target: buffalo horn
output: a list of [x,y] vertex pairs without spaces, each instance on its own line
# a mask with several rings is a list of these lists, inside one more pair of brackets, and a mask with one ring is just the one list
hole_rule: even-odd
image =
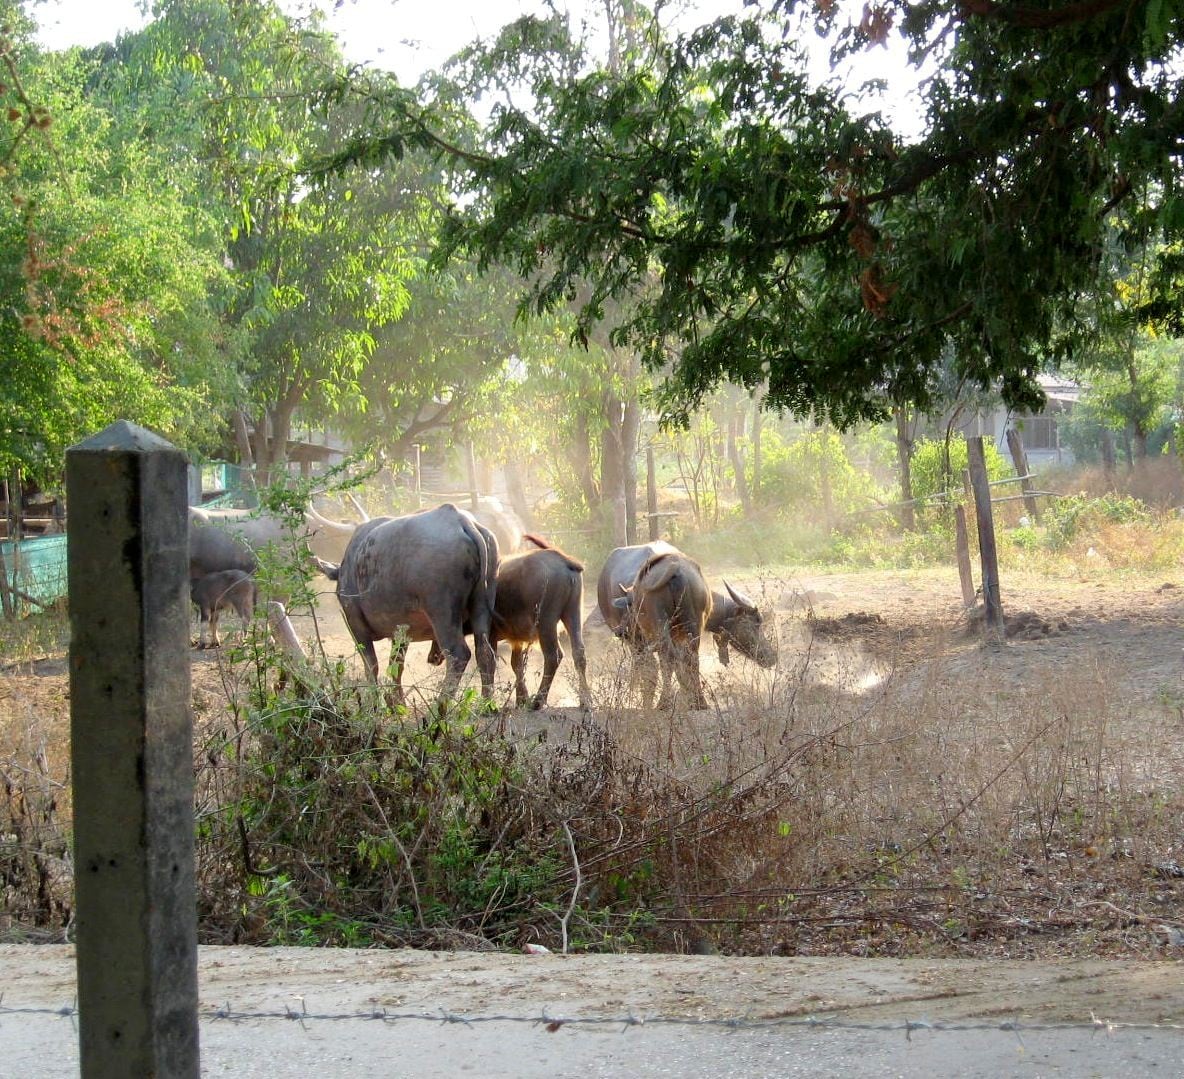
[[316,511],[314,507],[310,504],[307,510],[310,520],[322,528],[343,534],[352,533],[356,530],[357,526],[351,523],[336,522],[326,518]]
[[756,610],[756,604],[750,599],[742,593],[735,589],[725,579],[724,583],[725,587],[732,599],[738,606],[751,610]]

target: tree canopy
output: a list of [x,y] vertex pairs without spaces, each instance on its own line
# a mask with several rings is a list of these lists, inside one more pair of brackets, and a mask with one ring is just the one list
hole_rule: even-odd
[[[951,351],[961,378],[1000,390],[1009,406],[1034,407],[1041,399],[1036,374],[1078,353],[1097,327],[1079,308],[1105,271],[1108,230],[1123,213],[1122,242],[1136,246],[1157,235],[1170,253],[1184,225],[1180,178],[1184,104],[1179,67],[1184,8],[1158,0],[881,0],[866,7],[861,23],[842,28],[835,0],[776,0],[666,41],[637,6],[623,5],[644,27],[639,46],[612,67],[587,61],[559,19],[522,19],[468,59],[492,87],[513,85],[517,92],[497,99],[480,147],[452,144],[433,113],[396,92],[364,118],[349,150],[322,164],[376,160],[411,145],[427,146],[456,171],[468,194],[454,206],[439,253],[510,265],[524,278],[523,312],[578,307],[577,338],[610,316],[615,342],[635,346],[648,366],[668,374],[662,403],[669,418],[682,419],[721,381],[767,387],[768,405],[846,425],[883,416],[892,403],[932,404],[936,374]],[[837,51],[849,55],[901,32],[925,71],[926,132],[906,142],[876,113],[865,114],[840,89],[811,81],[799,40],[815,29],[831,34]],[[1176,302],[1166,286],[1156,295],[1161,305]]]

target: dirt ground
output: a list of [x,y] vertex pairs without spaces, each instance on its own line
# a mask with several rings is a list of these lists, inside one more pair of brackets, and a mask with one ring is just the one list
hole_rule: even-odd
[[[1032,1023],[1091,1023],[1091,1017],[1118,1024],[1184,1024],[1184,969],[1179,962],[1136,963],[1078,960],[1056,965],[1010,962],[636,955],[539,956],[398,950],[207,947],[201,949],[202,1003],[211,1009],[228,1004],[242,1012],[300,1006],[311,1012],[444,1011],[458,1014],[553,1015],[650,1016],[764,1021],[808,1016],[889,1022],[925,1016],[936,1022],[1011,1016]],[[0,945],[0,968],[6,975],[5,1005],[15,1008],[34,1000],[64,1005],[72,1000],[75,982],[72,947]]]
[[[1030,700],[1035,709],[1056,704],[1039,698],[1039,686],[1064,685],[1087,672],[1118,701],[1132,738],[1146,744],[1160,777],[1184,778],[1184,587],[1173,581],[1139,575],[1051,578],[1013,574],[1005,576],[1004,606],[1012,618],[1013,637],[1000,650],[985,649],[968,629],[954,573],[927,570],[912,572],[795,573],[737,576],[733,581],[776,611],[782,652],[780,668],[794,667],[805,680],[843,682],[849,692],[871,692],[894,679],[905,686],[935,664],[1002,697]],[[1179,896],[1173,891],[1164,908],[1151,914],[1116,909],[1116,933],[1134,926],[1159,947],[1141,946],[1123,954],[1159,962],[1041,961],[1008,964],[1001,957],[1031,953],[985,942],[965,960],[604,956],[548,959],[548,991],[564,1001],[607,1009],[641,1006],[669,1014],[761,1015],[820,1014],[900,1016],[922,1009],[932,1018],[1023,1014],[1088,1023],[1091,1015],[1131,1022],[1184,1023],[1184,933]],[[348,964],[362,964],[375,990],[349,1005],[470,1007],[496,1000],[500,1010],[537,1003],[536,961],[522,956],[384,954],[329,958],[284,950],[269,965],[245,970],[236,959],[207,960],[209,1000],[220,998],[226,978],[240,991],[271,970],[298,971],[300,984],[310,995],[339,992]],[[44,736],[46,773],[63,777],[68,753],[68,692],[65,660],[61,653],[28,657],[0,666],[0,755],[16,757]],[[511,714],[511,730],[560,729],[574,717],[576,698],[564,662],[550,709],[540,715]],[[227,669],[219,652],[192,652],[196,711],[216,707]],[[618,645],[591,621],[588,633],[594,696],[620,676]],[[730,680],[770,678],[747,663],[724,670],[705,648],[703,665],[709,692],[724,697]],[[3,971],[34,973],[43,961],[47,977],[67,979],[53,954],[0,949]],[[322,605],[318,628],[328,654],[350,656],[353,648],[330,599]],[[442,673],[423,662],[423,645],[413,647],[406,685],[431,697]],[[499,693],[508,701],[511,681],[504,659],[499,666]],[[285,983],[259,995],[270,1000],[290,992]],[[414,977],[414,999],[399,988],[403,976]],[[312,619],[296,620],[302,636],[313,636]],[[528,680],[538,679],[538,656],[534,656]],[[1109,945],[1096,954],[1121,954]]]

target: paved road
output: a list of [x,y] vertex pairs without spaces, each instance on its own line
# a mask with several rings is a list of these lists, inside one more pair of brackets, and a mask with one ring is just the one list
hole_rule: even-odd
[[[1184,1074],[1184,1045],[1179,1034],[1165,1031],[1123,1031],[1093,1036],[1076,1031],[1035,1032],[943,1031],[914,1032],[908,1042],[901,1031],[881,1032],[838,1030],[725,1031],[696,1028],[634,1028],[624,1031],[565,1029],[550,1034],[540,1028],[494,1023],[471,1027],[417,1024],[391,1026],[358,1020],[326,1024],[205,1021],[201,1028],[202,1075],[254,1079],[389,1079],[403,1076],[442,1079],[468,1075],[496,1079],[600,1079],[614,1077],[704,1079],[779,1077],[821,1077],[956,1076],[992,1079],[1005,1076],[1114,1077],[1177,1076]],[[76,1032],[69,1018],[6,1015],[0,1018],[0,1076],[13,1079],[63,1079],[78,1075]]]

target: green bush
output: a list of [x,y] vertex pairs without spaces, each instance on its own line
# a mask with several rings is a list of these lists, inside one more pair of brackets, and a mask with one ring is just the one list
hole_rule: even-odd
[[1084,494],[1057,499],[1044,516],[1048,546],[1058,549],[1066,546],[1092,525],[1104,522],[1115,524],[1149,523],[1153,515],[1143,502],[1130,496],[1110,493],[1095,498]]
[[820,508],[824,505],[824,479],[829,488],[831,512],[837,515],[866,507],[878,493],[874,480],[850,460],[843,438],[831,430],[813,430],[792,441],[786,441],[774,432],[768,432],[762,443],[762,479],[758,502],[774,507],[780,512],[808,513],[821,520]]
[[[968,466],[968,449],[966,440],[961,434],[951,438],[949,444],[950,470],[947,475],[943,469],[944,440],[920,439],[915,446],[911,467],[913,494],[915,498],[926,498],[947,490],[960,490],[962,486],[962,473]],[[993,481],[1012,475],[1014,471],[1010,463],[990,440],[984,440],[984,458],[989,479]]]

